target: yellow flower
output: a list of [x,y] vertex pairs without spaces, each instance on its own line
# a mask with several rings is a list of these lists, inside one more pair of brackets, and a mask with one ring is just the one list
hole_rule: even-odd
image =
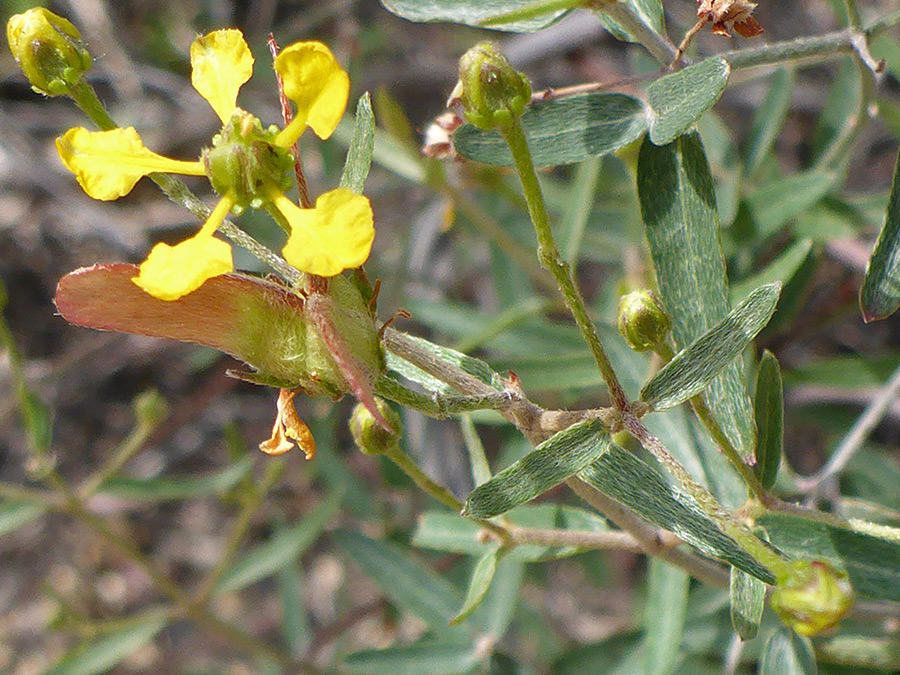
[[141,177],[156,172],[208,176],[222,198],[197,235],[174,246],[156,244],[133,281],[153,296],[172,301],[198,288],[207,279],[233,270],[230,246],[212,236],[231,209],[238,213],[248,206],[276,208],[292,230],[283,254],[301,272],[331,277],[348,268],[360,266],[368,256],[375,233],[369,200],[342,188],[320,196],[315,209],[301,209],[284,196],[292,162],[288,151],[308,126],[323,140],[332,134],[346,109],[350,80],[325,45],[315,41],[295,43],[284,49],[275,60],[275,68],[282,78],[285,95],[297,106],[293,121],[283,129],[263,129],[258,119],[236,106],[239,89],[252,75],[253,58],[239,30],[228,29],[198,37],[191,46],[192,85],[208,101],[224,125],[200,160],[183,161],[166,158],[146,148],[133,127],[97,133],[81,128],[71,129],[56,142],[60,158],[90,197],[108,201],[128,194]]

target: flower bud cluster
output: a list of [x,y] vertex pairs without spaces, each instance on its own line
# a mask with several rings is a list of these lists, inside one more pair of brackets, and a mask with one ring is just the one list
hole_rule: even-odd
[[79,31],[67,20],[39,7],[11,17],[7,25],[7,37],[11,52],[20,68],[36,92],[51,96],[65,95],[92,65],[92,59],[81,39]]
[[448,106],[458,103],[462,105],[467,121],[483,130],[508,126],[521,115],[531,99],[531,85],[526,76],[513,68],[505,56],[492,43],[484,42],[473,47],[462,56],[459,63],[459,80],[448,101]]

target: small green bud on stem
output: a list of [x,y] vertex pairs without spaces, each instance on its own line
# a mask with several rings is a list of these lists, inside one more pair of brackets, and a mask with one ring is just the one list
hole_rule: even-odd
[[618,311],[618,330],[632,349],[641,352],[655,349],[664,343],[671,329],[671,322],[656,299],[650,291],[644,290],[638,290],[624,295],[620,300]]
[[837,569],[827,562],[819,560],[795,560],[790,563],[790,574],[780,577],[770,599],[772,609],[777,613],[784,623],[801,635],[812,636],[836,625],[854,603],[854,592],[846,572]]
[[11,17],[7,25],[7,38],[10,49],[17,63],[35,91],[50,96],[65,95],[79,81],[92,64],[92,59],[81,39],[79,31],[67,20],[39,7]]
[[459,80],[451,95],[448,106],[458,102],[462,105],[467,121],[483,130],[498,127],[507,127],[522,114],[531,97],[531,86],[526,76],[513,68],[507,59],[492,43],[483,42],[470,49],[461,58],[459,64]]
[[364,405],[359,403],[355,406],[349,424],[352,435],[357,446],[363,454],[370,455],[383,454],[397,447],[402,431],[402,423],[396,412],[383,400],[376,398],[375,400],[378,410],[389,423],[394,431],[388,432]]
[[159,425],[169,415],[169,407],[166,401],[156,389],[150,389],[139,394],[135,399],[133,405],[138,423],[142,426],[153,428]]

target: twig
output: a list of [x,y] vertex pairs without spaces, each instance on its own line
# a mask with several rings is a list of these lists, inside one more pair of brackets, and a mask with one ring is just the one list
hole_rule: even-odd
[[900,367],[898,367],[880,392],[875,396],[824,466],[816,473],[808,477],[798,477],[796,482],[801,491],[815,497],[824,481],[840,473],[859,450],[871,432],[875,429],[900,393]]

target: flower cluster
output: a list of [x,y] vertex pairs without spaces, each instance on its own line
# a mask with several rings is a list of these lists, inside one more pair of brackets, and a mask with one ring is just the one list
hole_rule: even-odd
[[368,199],[347,189],[337,189],[319,196],[314,208],[301,208],[284,195],[290,186],[293,159],[289,149],[309,126],[322,140],[331,136],[346,108],[350,81],[326,45],[312,40],[288,45],[277,57],[273,66],[282,79],[285,96],[297,106],[294,117],[285,128],[264,128],[258,118],[236,106],[239,89],[252,75],[253,58],[239,30],[219,30],[197,38],[191,46],[192,85],[214,109],[224,126],[198,161],[183,161],[166,158],[147,149],[133,127],[97,132],[78,127],[70,130],[56,141],[60,158],[89,196],[101,200],[112,200],[128,194],[141,177],[157,172],[207,176],[221,198],[197,234],[175,246],[159,243],[152,250],[133,281],[152,296],[172,301],[200,287],[209,278],[233,271],[231,246],[213,236],[230,211],[239,214],[248,207],[267,209],[290,233],[282,255],[300,271],[329,278],[366,261],[374,238],[373,214]]

